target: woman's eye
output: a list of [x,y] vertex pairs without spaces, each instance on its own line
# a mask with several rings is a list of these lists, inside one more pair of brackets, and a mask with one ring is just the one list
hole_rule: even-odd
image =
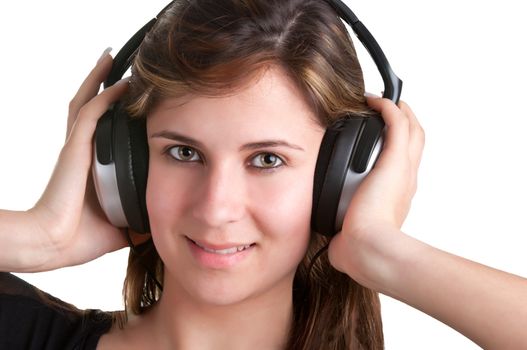
[[283,165],[283,163],[282,159],[274,154],[270,153],[261,153],[256,156],[252,159],[251,164],[252,165],[258,168],[262,168],[267,169],[276,168],[282,165]]
[[[202,160],[197,150],[191,147],[187,146],[172,146],[167,150],[167,154],[172,158],[178,161],[187,162],[198,162]],[[252,158],[250,164],[255,167],[263,170],[277,168],[284,164],[283,160],[278,156],[272,153],[261,153]]]
[[168,151],[169,155],[179,161],[189,162],[193,162],[201,160],[197,151],[191,147],[187,146],[173,146],[168,149]]

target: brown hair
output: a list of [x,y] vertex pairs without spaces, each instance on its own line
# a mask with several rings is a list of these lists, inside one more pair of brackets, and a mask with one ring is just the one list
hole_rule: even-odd
[[[362,72],[351,40],[345,26],[327,2],[319,0],[178,0],[163,14],[143,41],[133,62],[131,86],[124,103],[129,113],[136,117],[146,116],[162,98],[192,94],[216,96],[233,92],[251,81],[270,66],[279,66],[294,81],[318,117],[317,123],[325,127],[334,121],[349,114],[358,115],[371,115],[365,101]],[[379,297],[377,293],[361,286],[346,275],[337,271],[330,265],[327,255],[328,238],[313,232],[307,254],[299,266],[294,279],[293,290],[294,316],[287,349],[380,349],[384,347]],[[153,244],[151,240],[138,249],[130,252],[127,274],[123,290],[127,313],[142,314],[158,301],[161,292],[146,269],[152,270],[159,281],[163,279],[163,264]],[[126,323],[126,313],[116,319]]]

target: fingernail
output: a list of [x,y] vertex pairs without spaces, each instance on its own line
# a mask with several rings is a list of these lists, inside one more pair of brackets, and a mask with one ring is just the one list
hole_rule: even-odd
[[98,65],[112,50],[112,47],[109,47],[105,49],[100,57],[97,62]]
[[379,98],[381,97],[372,93],[366,92],[364,94],[365,97],[374,98]]
[[131,79],[131,76],[129,76],[124,78],[123,78],[118,81],[114,84],[118,85],[117,84],[129,83]]

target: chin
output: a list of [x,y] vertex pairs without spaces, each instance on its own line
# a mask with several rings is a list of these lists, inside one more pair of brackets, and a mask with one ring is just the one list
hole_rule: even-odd
[[251,281],[233,281],[230,279],[207,278],[201,283],[195,280],[185,286],[186,294],[193,300],[198,303],[211,306],[216,306],[220,307],[225,306],[230,306],[246,302],[262,293],[261,286],[257,286],[251,283]]
[[185,274],[186,276],[179,274],[177,283],[182,290],[179,290],[187,297],[190,302],[203,305],[221,307],[246,305],[255,302],[264,302],[268,298],[275,300],[277,297],[281,299],[292,294],[292,283],[294,276],[294,271],[290,271],[284,276],[274,276],[277,278],[272,278],[264,273],[257,274],[257,273],[233,275],[225,271],[217,271],[213,272],[209,271],[208,273],[196,274]]
[[243,303],[251,298],[251,293],[241,293],[238,291],[227,291],[223,293],[217,293],[213,292],[209,293],[201,293],[196,296],[200,302],[207,305],[221,307],[237,305]]

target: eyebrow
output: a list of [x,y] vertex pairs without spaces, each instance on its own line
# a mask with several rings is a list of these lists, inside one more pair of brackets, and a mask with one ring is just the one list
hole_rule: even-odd
[[[247,150],[251,150],[270,147],[278,147],[282,146],[301,151],[305,151],[302,147],[288,142],[284,140],[276,139],[269,140],[264,140],[245,144],[240,147],[240,151]],[[178,133],[173,131],[165,130],[161,130],[163,131],[156,132],[151,135],[150,138],[164,138],[176,141],[182,142],[191,146],[203,149],[205,148],[204,144],[199,141],[184,135]]]

